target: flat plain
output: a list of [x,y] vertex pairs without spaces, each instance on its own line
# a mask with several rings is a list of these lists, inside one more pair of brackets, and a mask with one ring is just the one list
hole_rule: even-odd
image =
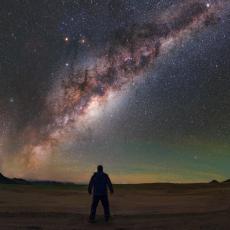
[[161,230],[207,230],[230,230],[230,184],[211,183],[207,184],[158,184],[122,185],[115,185],[115,191],[114,195],[110,196],[112,217],[109,223],[104,223],[101,205],[98,208],[97,222],[93,224],[88,223],[88,215],[90,207],[91,198],[87,193],[87,187],[83,185],[8,185],[0,184],[0,229],[76,229],[87,230],[93,229],[102,230],[106,229],[121,230],[137,229],[148,230],[152,229]]

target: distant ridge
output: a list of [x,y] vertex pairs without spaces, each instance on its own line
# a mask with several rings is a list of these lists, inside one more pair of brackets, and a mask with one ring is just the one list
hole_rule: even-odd
[[13,179],[4,176],[1,172],[0,175],[0,183],[3,184],[30,184],[30,182],[23,179],[17,178],[11,178]]
[[[9,178],[0,173],[0,184],[13,184],[32,185],[74,185],[84,185],[82,184],[78,184],[71,182],[66,182],[47,180],[27,180],[19,178]],[[213,180],[207,183],[181,183],[183,184],[177,183],[154,183],[148,183],[130,184],[126,184],[129,186],[135,185],[150,186],[162,186],[166,185],[175,186],[193,185],[197,184],[204,185],[208,184],[217,185],[226,184],[230,184],[230,179],[227,179],[226,181],[220,182],[216,180]],[[123,184],[119,184],[122,186],[123,186]]]
[[220,182],[216,180],[213,180],[208,183],[212,184],[219,184]]
[[222,183],[230,183],[230,179],[226,180]]
[[69,182],[57,182],[59,181],[39,180],[38,181],[36,180],[32,181],[19,178],[9,178],[5,176],[1,173],[0,174],[0,184],[32,184],[49,185],[76,185],[75,183]]

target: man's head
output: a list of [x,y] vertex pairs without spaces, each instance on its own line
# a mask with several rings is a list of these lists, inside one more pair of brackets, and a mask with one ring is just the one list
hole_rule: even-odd
[[98,173],[99,172],[103,172],[103,166],[102,165],[98,165],[97,168]]

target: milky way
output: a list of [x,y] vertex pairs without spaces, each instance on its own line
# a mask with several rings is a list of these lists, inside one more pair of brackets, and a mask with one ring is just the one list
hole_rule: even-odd
[[68,73],[58,74],[60,75],[48,94],[42,113],[35,119],[22,131],[21,136],[23,140],[23,145],[17,154],[21,167],[27,169],[33,169],[39,167],[47,157],[55,152],[55,147],[64,142],[73,135],[77,136],[76,132],[72,132],[87,121],[89,113],[93,110],[97,110],[106,103],[110,103],[110,95],[120,91],[125,87],[143,77],[154,64],[157,58],[168,53],[175,45],[191,37],[197,32],[205,30],[208,27],[217,24],[222,11],[227,3],[226,1],[212,1],[210,5],[205,1],[196,1],[192,0],[169,8],[157,16],[148,16],[148,23],[134,24],[126,28],[116,29],[112,34],[109,40],[105,42],[103,50],[92,51],[93,55],[86,60],[83,64],[72,61],[71,69]]

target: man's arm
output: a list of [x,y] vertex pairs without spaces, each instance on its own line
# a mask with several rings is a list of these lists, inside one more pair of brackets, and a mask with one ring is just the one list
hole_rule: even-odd
[[92,190],[94,182],[94,178],[95,174],[91,177],[88,187],[88,193],[91,194],[92,192]]
[[110,192],[110,193],[114,193],[114,191],[112,183],[108,175],[106,175],[107,180],[107,184],[109,188]]

